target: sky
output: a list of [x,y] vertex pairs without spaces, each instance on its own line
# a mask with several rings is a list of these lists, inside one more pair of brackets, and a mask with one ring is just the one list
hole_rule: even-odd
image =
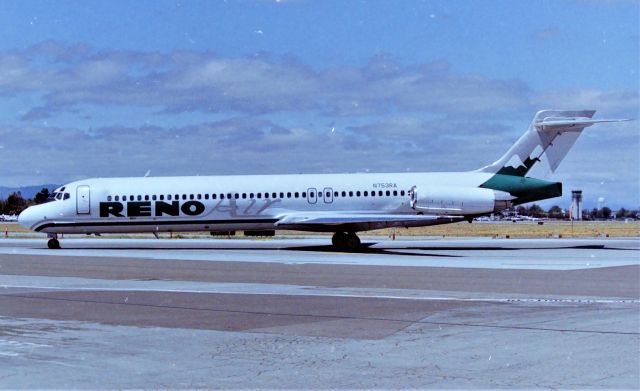
[[[331,1],[289,0],[217,1],[21,1],[3,0],[0,15],[0,186],[21,186],[65,182],[92,177],[193,175],[370,172],[463,171],[477,169],[498,159],[524,132],[536,111],[543,109],[596,109],[595,118],[639,118],[640,1],[620,0],[488,1]],[[565,196],[541,204],[569,207],[571,189],[583,189],[585,207],[596,207],[599,199],[612,208],[640,208],[640,122],[636,121],[588,127],[550,180],[564,182]]]

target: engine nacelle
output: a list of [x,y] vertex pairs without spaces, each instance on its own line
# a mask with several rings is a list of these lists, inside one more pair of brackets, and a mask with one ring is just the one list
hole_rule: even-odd
[[416,210],[427,214],[446,215],[473,215],[493,213],[511,207],[511,200],[516,199],[508,193],[489,189],[472,187],[438,186],[414,186],[411,190],[410,195],[412,208]]

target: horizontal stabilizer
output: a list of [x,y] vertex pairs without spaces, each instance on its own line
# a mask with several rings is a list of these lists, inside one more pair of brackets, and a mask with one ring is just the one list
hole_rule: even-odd
[[582,130],[583,128],[591,126],[598,123],[602,123],[621,122],[630,121],[630,119],[593,119],[585,117],[570,118],[562,117],[547,117],[539,121],[534,124],[537,129],[543,131],[553,131],[560,130],[567,131],[574,127],[578,130]]

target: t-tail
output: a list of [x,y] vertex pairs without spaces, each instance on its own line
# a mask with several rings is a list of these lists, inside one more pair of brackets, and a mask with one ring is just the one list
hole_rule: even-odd
[[551,182],[540,179],[526,177],[533,167],[542,168],[542,176],[546,177],[554,172],[585,128],[599,123],[629,121],[625,119],[592,119],[595,110],[544,110],[537,112],[532,122],[526,131],[510,149],[499,159],[493,163],[477,170],[479,172],[495,174],[491,179],[480,186],[496,190],[506,191],[517,197],[513,204],[520,204],[533,201],[562,196],[562,184],[558,182]]

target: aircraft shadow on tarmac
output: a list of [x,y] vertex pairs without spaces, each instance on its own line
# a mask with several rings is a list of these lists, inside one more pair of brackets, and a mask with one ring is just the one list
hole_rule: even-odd
[[444,257],[455,258],[466,257],[462,254],[458,255],[449,254],[414,252],[412,251],[506,251],[529,250],[554,250],[573,249],[596,250],[622,250],[635,251],[636,249],[607,247],[606,245],[583,245],[544,247],[525,247],[481,246],[415,246],[391,248],[372,248],[376,243],[363,243],[360,248],[354,251],[348,251],[335,248],[331,245],[298,246],[278,247],[275,248],[254,246],[250,247],[230,247],[218,246],[194,247],[188,246],[182,247],[124,246],[116,248],[94,247],[83,247],[75,249],[96,250],[142,250],[181,251],[209,251],[213,250],[230,251],[256,251],[267,250],[290,251],[300,251],[324,253],[345,253],[385,255],[401,255],[421,257]]

